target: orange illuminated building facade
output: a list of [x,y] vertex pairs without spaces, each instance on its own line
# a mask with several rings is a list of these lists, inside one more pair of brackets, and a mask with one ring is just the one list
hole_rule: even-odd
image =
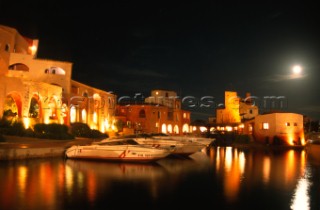
[[6,26],[0,25],[0,118],[4,116],[10,116],[14,120],[22,122],[26,128],[31,128],[38,123],[56,123],[69,125],[74,122],[82,122],[88,124],[91,128],[106,132],[111,129],[114,122],[116,96],[108,92],[75,81],[71,79],[73,63],[68,62],[37,58],[37,53],[39,45],[39,40],[27,38],[21,35],[16,29]]
[[252,102],[250,93],[247,93],[245,98],[240,98],[237,94],[237,92],[231,91],[225,91],[225,103],[223,108],[218,108],[216,111],[216,129],[220,130],[231,131],[238,131],[242,133],[252,134],[252,121],[259,113],[258,107],[254,105],[253,100]]
[[216,110],[216,120],[215,129],[225,132],[236,132],[242,134],[247,134],[252,135],[255,141],[261,143],[270,144],[305,145],[303,122],[303,115],[295,113],[276,112],[263,114],[259,114],[257,105],[256,107],[249,93],[247,93],[245,98],[238,97],[237,93],[232,91],[225,91],[225,107]]
[[118,104],[116,114],[117,119],[122,121],[123,125],[124,131],[128,131],[132,133],[164,133],[176,135],[181,135],[190,132],[190,112],[185,110],[181,110],[181,101],[177,96],[176,92],[172,91],[160,90],[153,90],[150,97],[146,98],[142,103],[136,104],[126,104],[124,105]]
[[254,134],[255,140],[262,143],[271,144],[282,144],[284,143],[288,145],[305,145],[303,122],[303,115],[295,113],[281,113],[277,112],[273,113],[264,114],[256,116],[254,126]]

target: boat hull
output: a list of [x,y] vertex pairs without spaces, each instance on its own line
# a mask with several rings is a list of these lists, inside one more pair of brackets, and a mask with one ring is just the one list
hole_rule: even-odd
[[74,159],[88,159],[101,160],[110,161],[133,162],[149,162],[156,161],[160,159],[164,158],[171,154],[170,151],[166,150],[151,148],[142,147],[133,145],[120,146],[114,147],[116,146],[108,146],[91,145],[87,146],[73,146],[67,149],[65,153],[67,158]]

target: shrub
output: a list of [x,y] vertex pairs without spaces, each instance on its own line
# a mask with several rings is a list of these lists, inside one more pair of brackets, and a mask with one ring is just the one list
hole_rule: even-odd
[[68,126],[61,124],[54,123],[52,124],[47,124],[39,123],[41,124],[36,124],[34,127],[34,134],[36,138],[55,139],[65,140],[66,139],[74,139],[74,137],[72,134],[68,133]]
[[101,139],[109,137],[107,136],[109,135],[100,132],[99,130],[94,129],[90,129],[90,128],[87,124],[78,122],[71,124],[71,134],[77,137],[94,138],[101,138]]
[[71,126],[71,134],[72,134],[77,137],[90,137],[91,133],[91,129],[90,128],[87,124],[83,123],[75,122],[77,123],[72,123]]
[[[10,123],[11,124],[4,123],[0,123],[1,124],[0,129],[0,134],[7,135],[23,136],[25,132],[25,129],[22,123],[20,122],[13,122],[12,124]],[[2,120],[1,120],[1,122],[6,122]]]

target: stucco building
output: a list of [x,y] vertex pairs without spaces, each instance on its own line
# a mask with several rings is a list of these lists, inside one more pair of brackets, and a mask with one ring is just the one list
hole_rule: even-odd
[[190,111],[188,111],[181,109],[181,100],[174,91],[160,90],[151,90],[151,96],[146,98],[142,103],[138,104],[121,104],[117,105],[117,118],[123,121],[124,125],[124,128],[132,129],[132,133],[165,133],[177,135],[181,135],[190,132]]
[[26,128],[30,127],[37,123],[59,123],[69,125],[73,122],[82,122],[86,123],[93,129],[97,129],[103,132],[109,130],[114,120],[116,96],[106,91],[100,90],[72,80],[72,62],[43,59],[37,59],[37,53],[39,45],[39,40],[25,37],[19,33],[16,29],[6,26],[0,25],[0,118],[4,115],[12,115],[15,119],[23,122]]
[[303,115],[295,113],[283,113],[278,112],[274,113],[263,114],[256,116],[254,123],[254,133],[253,133],[255,140],[262,143],[271,144],[303,145],[305,142],[304,136]]
[[305,144],[304,133],[304,126],[303,115],[295,113],[279,112],[276,111],[263,114],[259,114],[259,109],[254,103],[253,97],[248,92],[245,98],[238,97],[237,93],[232,91],[225,91],[225,107],[216,110],[216,121],[214,125],[217,130],[229,132],[229,131],[252,135],[255,141],[260,143],[271,144],[301,145]]
[[259,114],[259,110],[252,99],[250,93],[246,93],[245,98],[239,97],[235,91],[225,91],[225,100],[224,107],[218,108],[216,110],[216,120],[214,126],[219,130],[225,130],[230,131],[237,130],[242,133],[246,133],[251,134],[252,132],[252,122],[257,115]]

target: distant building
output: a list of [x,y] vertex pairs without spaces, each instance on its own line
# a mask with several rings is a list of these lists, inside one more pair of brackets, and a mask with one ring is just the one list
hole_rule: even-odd
[[262,143],[271,144],[301,145],[305,143],[304,134],[303,115],[295,113],[271,113],[267,114],[257,115],[254,122],[254,133],[253,133],[255,140]]
[[13,119],[23,122],[26,128],[31,127],[37,123],[57,123],[69,125],[73,122],[81,122],[86,123],[93,129],[97,129],[104,132],[109,130],[114,120],[116,96],[108,92],[91,87],[71,79],[73,63],[62,61],[57,61],[45,59],[37,59],[37,53],[39,45],[39,40],[27,38],[18,33],[17,29],[1,25],[0,26],[0,118],[6,115],[14,115]]
[[243,99],[238,97],[236,92],[230,91],[225,91],[225,107],[216,110],[216,121],[210,123],[212,129],[223,132],[234,132],[242,134],[248,134],[253,136],[255,141],[260,143],[273,144],[296,145],[302,145],[305,143],[304,134],[304,122],[303,115],[295,113],[287,113],[276,111],[260,115],[259,112],[258,107],[254,105],[252,98],[249,93],[246,94],[246,98]]
[[122,120],[125,130],[127,131],[131,129],[131,133],[163,133],[179,135],[190,132],[190,111],[182,110],[181,107],[181,100],[177,96],[176,92],[172,91],[160,90],[151,90],[151,96],[145,99],[145,101],[139,104],[130,103],[126,104],[117,104],[117,110],[116,115],[118,120]]
[[234,131],[251,134],[252,132],[252,121],[259,113],[258,107],[254,103],[251,98],[250,93],[247,93],[245,98],[240,98],[237,94],[237,92],[231,91],[225,91],[225,100],[224,107],[218,108],[216,110],[216,117],[215,122],[211,124],[213,128],[214,126],[217,130],[228,131]]

